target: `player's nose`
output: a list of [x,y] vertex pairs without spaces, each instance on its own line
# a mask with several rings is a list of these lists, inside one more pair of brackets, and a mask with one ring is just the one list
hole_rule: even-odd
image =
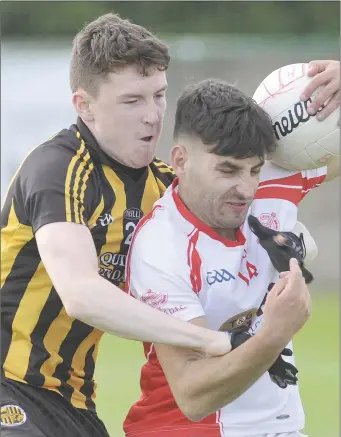
[[152,104],[149,104],[143,116],[143,121],[145,124],[154,125],[158,123],[160,119],[161,116],[160,111],[156,104],[154,103],[150,103]]
[[244,202],[251,202],[254,197],[257,187],[253,182],[254,181],[245,180],[240,183],[236,188],[237,188],[238,195],[246,201]]

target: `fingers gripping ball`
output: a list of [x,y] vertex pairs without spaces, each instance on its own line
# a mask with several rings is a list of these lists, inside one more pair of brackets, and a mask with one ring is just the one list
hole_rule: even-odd
[[304,89],[313,79],[307,75],[308,69],[308,64],[300,63],[285,66],[270,73],[261,83],[256,90],[253,97],[256,102],[269,114],[278,146],[272,157],[272,161],[279,166],[287,169],[302,170],[311,169],[325,166],[332,157],[339,156],[340,139],[339,130],[339,108],[335,109],[325,120],[319,121],[316,116],[308,113],[309,106],[317,96],[321,87],[317,89],[309,99],[303,102],[300,97]]

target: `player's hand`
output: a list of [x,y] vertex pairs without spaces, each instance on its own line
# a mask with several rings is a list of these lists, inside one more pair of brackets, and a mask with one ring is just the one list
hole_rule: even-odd
[[[290,363],[286,362],[282,357],[282,355],[287,356],[292,356],[292,351],[285,347],[275,362],[268,370],[271,380],[281,388],[285,388],[289,385],[296,385],[298,380],[297,376],[296,376],[298,372],[297,368]],[[232,350],[239,346],[253,336],[245,328],[239,329],[234,330],[231,335],[231,340]]]
[[304,90],[301,96],[301,100],[305,101],[320,87],[321,87],[313,101],[308,108],[308,113],[314,115],[321,107],[323,108],[316,116],[318,120],[323,120],[335,110],[340,104],[340,61],[332,60],[316,60],[309,63],[309,67],[307,75],[313,78]]
[[304,260],[306,253],[303,234],[298,237],[292,232],[278,232],[262,225],[256,217],[250,215],[248,218],[248,223],[251,230],[258,238],[261,245],[267,252],[274,267],[279,273],[284,272],[289,270],[289,260],[292,258],[296,258],[303,273],[306,283],[310,283],[313,279],[312,274],[304,267]]
[[302,275],[302,272],[295,258],[290,259],[290,271],[281,275],[282,276],[269,292],[263,310],[264,316],[261,330],[265,336],[284,348],[298,331],[302,328],[310,316],[311,306],[311,298],[306,284]]
[[297,375],[298,371],[296,367],[290,363],[284,360],[282,356],[292,356],[292,352],[289,348],[284,348],[282,352],[278,357],[274,364],[268,370],[271,380],[279,386],[280,388],[285,389],[289,385],[297,385],[298,380]]

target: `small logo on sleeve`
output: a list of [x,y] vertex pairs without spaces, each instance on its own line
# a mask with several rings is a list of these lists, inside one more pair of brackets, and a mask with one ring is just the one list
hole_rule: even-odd
[[107,213],[99,217],[96,224],[100,224],[98,225],[105,227],[103,226],[107,226],[115,221],[111,214]]
[[12,427],[21,425],[25,423],[27,419],[26,413],[25,412],[22,408],[17,405],[9,404],[1,406],[1,426]]

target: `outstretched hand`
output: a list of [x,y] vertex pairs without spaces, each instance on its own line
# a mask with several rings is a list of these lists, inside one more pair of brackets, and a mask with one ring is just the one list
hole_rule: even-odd
[[317,60],[309,62],[308,69],[307,75],[313,78],[303,91],[303,92],[300,98],[304,101],[311,97],[314,92],[319,88],[320,88],[314,100],[308,107],[308,113],[314,115],[322,106],[322,110],[316,115],[317,119],[322,121],[332,113],[340,104],[340,61],[332,60]]

